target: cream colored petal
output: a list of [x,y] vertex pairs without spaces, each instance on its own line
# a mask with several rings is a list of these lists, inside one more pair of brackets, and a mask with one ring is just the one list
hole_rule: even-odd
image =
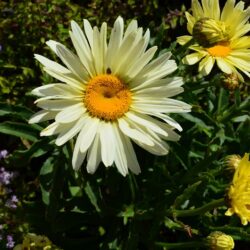
[[88,151],[87,160],[87,172],[91,174],[94,174],[99,165],[101,161],[101,144],[99,136],[99,134],[97,133],[93,142],[90,147]]
[[108,44],[106,60],[107,64],[107,67],[111,69],[112,71],[112,68],[113,62],[116,57],[116,53],[121,44],[123,35],[124,25],[123,19],[119,16],[116,20],[112,29],[109,42]]
[[179,123],[178,123],[173,119],[167,115],[166,114],[158,113],[151,113],[150,115],[157,117],[164,121],[168,124],[174,128],[178,129],[177,130],[181,131],[183,130]]
[[58,112],[52,111],[42,110],[38,112],[31,116],[31,117],[28,122],[31,124],[41,122],[50,120],[55,118],[55,117]]
[[[92,59],[91,54],[91,49],[89,45],[85,35],[82,30],[79,26],[75,21],[71,21],[71,27],[73,36],[74,34],[75,40],[76,42],[77,40],[78,46],[74,48],[76,48],[77,52],[81,52],[78,55],[81,57],[80,55],[83,55],[88,58],[88,62],[89,61]],[[85,62],[85,59],[82,61]],[[84,63],[83,63],[84,65],[86,64]],[[82,46],[79,46],[80,45]]]
[[250,62],[248,58],[233,56],[228,56],[227,59],[228,64],[234,65],[236,67],[243,71],[245,71],[249,72],[250,70]]
[[247,24],[241,27],[236,27],[236,29],[232,35],[231,34],[232,39],[231,37],[232,40],[240,38],[242,36],[246,35],[250,30],[250,24]]
[[[114,68],[114,74],[121,75],[121,76],[125,75],[125,77],[128,73],[130,69],[135,63],[143,54],[144,50],[145,38],[141,38],[138,42],[135,41],[136,37],[136,33],[132,32],[124,39],[124,41],[117,55],[118,60],[115,67]],[[145,65],[142,63],[141,68]]]
[[74,121],[80,118],[86,111],[86,109],[83,103],[77,103],[77,104],[70,106],[64,109],[57,114],[55,118],[55,121],[59,123],[69,123]]
[[124,147],[124,143],[121,138],[121,133],[118,128],[116,124],[114,126],[114,131],[116,142],[116,151],[114,160],[118,170],[123,176],[126,176],[128,173],[128,165],[126,153]]
[[197,21],[190,13],[186,12],[185,11],[185,15],[187,19],[187,29],[190,34],[194,33],[193,32],[193,28],[196,21]]
[[86,37],[91,48],[93,51],[93,30],[91,25],[87,19],[84,19],[83,21],[84,29],[86,36]]
[[128,164],[128,168],[135,174],[139,174],[141,172],[139,164],[135,153],[131,142],[129,138],[120,134],[122,136],[122,140],[124,145],[125,154],[127,159]]
[[81,62],[78,57],[65,47],[65,46],[59,44],[55,46],[57,47],[56,48],[58,55],[62,61],[73,74],[77,77],[79,81],[86,82],[87,82],[89,78],[88,73],[85,68]]
[[68,99],[65,99],[61,100],[47,100],[41,101],[37,103],[37,106],[43,109],[54,111],[59,111],[64,109],[68,107],[79,103],[79,101],[77,100]]
[[86,156],[87,151],[83,152],[80,151],[80,145],[82,142],[82,138],[85,132],[85,131],[82,130],[79,134],[76,141],[74,148],[72,160],[72,165],[74,170],[79,170]]
[[199,64],[199,72],[200,72],[204,75],[208,75],[211,71],[213,67],[215,60],[212,56],[206,56]]
[[211,6],[210,9],[213,19],[218,20],[220,20],[220,9],[219,0],[209,0],[208,3],[209,1],[209,6]]
[[81,130],[85,132],[81,135],[82,142],[81,140],[80,148],[81,152],[86,152],[92,143],[95,137],[98,130],[98,128],[100,120],[96,118],[88,117],[88,119],[86,119],[86,122],[83,128]]
[[113,164],[115,151],[115,137],[113,129],[112,123],[105,122],[101,122],[99,126],[99,130],[101,146],[101,151],[102,161],[106,167],[110,166]]
[[133,32],[137,31],[138,27],[138,25],[137,20],[132,20],[128,25],[126,30],[124,34],[124,38],[130,34],[132,32]]
[[203,17],[204,17],[204,13],[202,8],[201,5],[198,0],[192,0],[192,13],[195,19],[197,20]]
[[78,89],[75,89],[66,84],[57,83],[55,84],[48,84],[36,88],[31,91],[31,94],[38,96],[44,97],[47,96],[70,96],[72,97],[77,96],[81,96],[83,92]]
[[202,1],[202,5],[204,13],[204,17],[207,17],[214,18],[214,11],[215,11],[217,10],[213,9],[214,5],[213,7],[213,2],[215,1],[219,1],[217,0],[202,0],[201,3]]
[[43,56],[36,54],[34,56],[36,60],[37,60],[45,67],[49,69],[53,69],[51,70],[56,71],[63,74],[68,74],[71,72],[68,69],[57,63]]
[[147,65],[146,65],[140,73],[140,75],[143,75],[152,74],[152,72],[153,72],[160,69],[167,63],[171,56],[171,53],[169,52],[167,52],[161,55],[157,58],[152,61]]
[[186,35],[178,37],[177,38],[177,42],[181,45],[183,45],[190,41],[192,38],[192,36]]
[[146,115],[143,115],[139,113],[129,112],[128,111],[125,115],[128,119],[134,122],[141,127],[141,126],[145,126],[148,129],[150,129],[156,133],[164,136],[168,136],[167,135],[166,131],[165,131],[157,125],[154,123],[156,123],[155,120]]
[[117,50],[116,55],[116,59],[117,60],[113,59],[113,64],[111,64],[113,71],[112,73],[116,74],[119,69],[119,68],[122,63],[126,58],[130,52],[131,48],[132,50],[134,46],[134,42],[136,37],[136,32],[132,32],[124,38],[121,44],[121,45]]
[[197,52],[195,53],[190,54],[183,58],[183,63],[190,65],[192,65],[200,61],[205,55],[202,53]]
[[136,91],[136,94],[133,95],[133,100],[139,99],[143,99],[144,97],[148,97],[153,95],[156,98],[161,98],[174,96],[183,92],[185,90],[181,87],[177,87],[173,86],[172,87],[166,86],[160,86],[158,87],[151,87],[139,90],[140,91]]
[[59,124],[55,122],[51,124],[41,131],[40,136],[49,136],[57,134],[70,128],[72,124],[62,125]]
[[162,63],[161,67],[158,68],[158,67],[151,71],[147,72],[146,74],[141,72],[138,76],[133,79],[133,82],[130,83],[132,89],[135,91],[148,87],[152,85],[158,80],[165,77],[170,74],[174,72],[177,68],[176,62],[173,60],[169,60]]
[[141,71],[148,63],[153,57],[156,51],[157,51],[157,47],[155,46],[149,49],[140,57],[132,63],[131,64],[128,68],[129,68],[127,74],[124,70],[123,74],[125,74],[125,77],[129,77],[127,78],[132,79],[138,75]]
[[83,87],[83,83],[76,78],[74,74],[73,75],[70,71],[67,73],[62,73],[58,71],[48,68],[44,68],[44,72],[45,71],[50,75],[55,78],[65,83],[66,83],[73,88],[77,88],[78,90],[82,90],[84,86]]
[[55,142],[56,145],[59,146],[63,145],[65,143],[75,136],[82,128],[85,122],[86,117],[82,117],[77,121],[66,131],[60,132]]
[[216,61],[218,66],[221,70],[227,74],[231,74],[232,72],[232,66],[223,59],[221,58],[216,58]]
[[234,11],[235,0],[227,0],[222,11],[221,16],[221,20],[224,21],[229,20],[227,19],[232,18],[232,14]]
[[72,21],[71,23],[72,33],[70,30],[70,36],[77,53],[82,63],[88,72],[90,76],[91,77],[92,77],[96,74],[93,63],[93,58],[91,49],[87,40],[83,32],[79,26],[76,22]]
[[154,144],[151,139],[147,136],[147,134],[142,133],[135,124],[128,120],[124,118],[120,118],[118,121],[119,129],[127,136],[133,139],[141,141],[141,143],[146,144],[150,146],[153,146]]
[[164,155],[168,154],[169,150],[168,150],[169,148],[167,144],[163,141],[160,142],[155,140],[153,146],[149,146],[145,144],[142,144],[140,141],[132,140],[141,147],[145,149],[147,151],[155,155],[161,156]]
[[191,106],[183,102],[177,100],[171,99],[167,99],[155,100],[147,98],[146,100],[138,100],[134,101],[132,105],[131,104],[131,109],[139,112],[143,112],[144,109],[146,113],[147,112],[152,113],[156,112],[159,113],[159,112],[164,113],[178,113],[189,112],[191,107]]
[[246,36],[239,38],[232,41],[231,40],[230,46],[232,50],[235,50],[246,49],[250,48],[250,36]]
[[106,55],[107,45],[106,41],[107,31],[107,24],[103,22],[100,33],[97,27],[94,27],[93,32],[93,50],[92,50],[94,61],[96,72],[97,74],[101,74],[106,73],[105,57]]

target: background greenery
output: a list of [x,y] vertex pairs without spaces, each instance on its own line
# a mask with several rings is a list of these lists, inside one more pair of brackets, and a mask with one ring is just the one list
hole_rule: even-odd
[[[249,98],[249,84],[247,80],[233,91],[224,88],[222,77],[216,67],[209,76],[203,77],[197,73],[197,65],[187,66],[182,64],[181,59],[188,51],[180,48],[175,41],[176,37],[187,33],[184,12],[190,8],[190,1],[131,0],[124,2],[120,0],[104,1],[80,1],[54,0],[18,1],[0,1],[0,142],[0,150],[7,149],[9,153],[8,157],[0,162],[1,166],[18,173],[11,186],[19,200],[18,207],[14,209],[7,208],[4,204],[6,194],[2,192],[0,202],[0,224],[5,225],[1,235],[13,235],[15,243],[21,243],[25,234],[29,232],[48,236],[51,241],[62,249],[171,249],[171,243],[184,242],[183,249],[204,249],[187,244],[204,239],[211,231],[219,230],[233,236],[236,241],[236,249],[249,249],[250,235],[250,227],[242,227],[237,217],[225,217],[226,205],[212,209],[198,211],[191,215],[179,212],[201,207],[225,196],[233,174],[226,168],[224,160],[227,155],[249,152],[250,133]],[[139,176],[130,175],[125,178],[120,175],[115,168],[100,166],[94,175],[87,174],[84,165],[81,172],[75,173],[71,168],[72,145],[68,144],[62,147],[55,146],[52,138],[39,138],[39,132],[48,124],[28,125],[27,121],[36,110],[30,90],[40,85],[52,82],[52,78],[42,71],[32,54],[37,53],[57,60],[45,45],[45,41],[52,39],[72,47],[68,34],[69,24],[72,19],[81,24],[83,18],[87,18],[93,25],[99,25],[105,20],[111,27],[118,14],[128,22],[133,18],[138,19],[139,25],[150,29],[152,38],[150,44],[158,46],[160,52],[170,50],[179,66],[175,74],[183,76],[185,81],[185,91],[179,98],[193,106],[192,113],[172,116],[183,126],[182,139],[176,143],[170,143],[171,153],[165,157],[155,157],[135,146],[142,172]],[[4,237],[0,242],[0,249],[6,249],[6,241]]]

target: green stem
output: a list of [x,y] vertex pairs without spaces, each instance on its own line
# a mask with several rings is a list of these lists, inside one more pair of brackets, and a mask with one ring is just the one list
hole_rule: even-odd
[[187,43],[183,45],[174,52],[173,54],[177,57],[181,58],[183,53],[192,45],[193,45],[195,41],[194,41],[193,37],[192,39],[187,42]]
[[232,108],[225,112],[224,113],[221,117],[218,118],[218,122],[225,122],[229,120],[235,116],[239,112],[242,110],[246,109],[247,110],[250,106],[250,97],[247,98],[247,99],[242,102],[238,108],[237,109],[234,105]]
[[204,247],[205,245],[206,244],[202,241],[193,241],[191,242],[186,242],[172,243],[158,242],[154,243],[159,246],[166,247],[168,249],[181,249],[179,248],[188,249],[192,249],[196,247]]
[[223,206],[225,204],[224,199],[225,198],[220,198],[222,199],[215,200],[211,202],[206,204],[203,206],[195,209],[183,210],[176,210],[174,209],[167,212],[172,213],[173,216],[177,218],[178,217],[187,217],[200,215],[205,213],[206,212],[211,210],[220,206]]

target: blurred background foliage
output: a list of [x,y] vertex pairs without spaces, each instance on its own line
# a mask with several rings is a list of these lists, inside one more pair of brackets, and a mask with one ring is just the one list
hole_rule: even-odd
[[[46,236],[55,244],[64,250],[81,249],[172,249],[156,242],[188,242],[205,238],[211,231],[220,230],[233,236],[237,243],[235,249],[249,249],[250,235],[250,227],[242,227],[237,217],[228,218],[224,216],[226,206],[193,216],[176,216],[172,211],[198,208],[216,199],[223,198],[233,175],[226,167],[224,160],[227,155],[249,153],[250,129],[249,80],[232,90],[225,88],[223,77],[215,68],[207,78],[197,74],[197,66],[184,66],[180,60],[187,52],[176,45],[175,38],[180,35],[187,34],[184,12],[190,8],[190,1],[130,0],[125,2],[120,0],[103,1],[79,0],[72,1],[62,0],[51,0],[21,1],[0,1],[0,133],[0,150],[7,149],[8,155],[0,163],[4,168],[19,173],[9,185],[19,200],[15,209],[4,206],[8,193],[1,192],[0,225],[5,225],[0,231],[0,248],[5,250],[7,242],[5,238],[9,235],[13,236],[15,243],[22,243],[23,238],[28,232]],[[102,165],[93,176],[86,173],[84,165],[81,172],[75,173],[71,167],[72,145],[68,144],[63,147],[56,147],[51,138],[40,138],[39,133],[47,123],[40,125],[28,125],[27,121],[35,110],[34,99],[29,92],[36,86],[53,82],[52,78],[40,70],[40,66],[34,59],[34,52],[56,60],[44,43],[50,39],[58,41],[72,48],[68,33],[70,21],[74,18],[80,25],[84,17],[98,27],[104,21],[111,26],[119,14],[128,22],[135,17],[143,28],[150,28],[152,38],[150,44],[158,46],[160,52],[170,50],[179,66],[175,74],[183,76],[185,81],[185,91],[179,98],[194,106],[191,113],[173,117],[183,126],[181,141],[171,144],[171,153],[165,157],[155,157],[135,146],[142,172],[139,176],[130,175],[125,178],[118,174],[115,168],[106,169]],[[183,249],[197,249],[194,247],[187,247]]]

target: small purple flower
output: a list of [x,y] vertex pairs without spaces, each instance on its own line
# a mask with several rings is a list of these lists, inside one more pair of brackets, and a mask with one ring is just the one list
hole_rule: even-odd
[[11,198],[6,201],[5,205],[6,207],[14,209],[17,208],[17,204],[19,200],[18,199],[16,195],[12,195]]
[[0,184],[5,185],[11,184],[10,183],[15,176],[14,172],[6,171],[4,167],[1,167],[0,170]]
[[6,247],[10,249],[14,247],[15,241],[14,243],[13,236],[11,235],[7,235],[7,242]]
[[3,226],[4,225],[0,224],[0,230],[3,230]]
[[[7,154],[8,156],[8,151],[4,149],[5,150],[1,150],[0,153],[0,160],[4,158],[6,158]],[[0,44],[0,52],[2,50],[2,46]]]

